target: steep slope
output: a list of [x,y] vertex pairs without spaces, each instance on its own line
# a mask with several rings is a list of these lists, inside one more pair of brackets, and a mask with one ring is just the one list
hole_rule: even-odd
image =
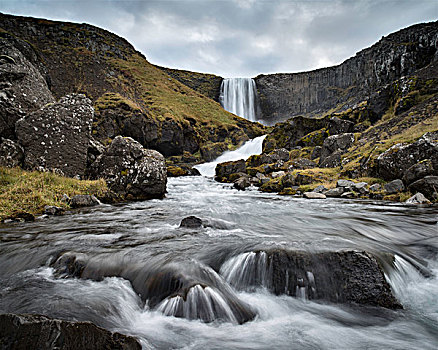
[[54,96],[58,98],[72,92],[84,93],[93,100],[96,112],[93,127],[93,136],[106,144],[119,134],[132,137],[147,147],[158,150],[166,156],[181,155],[186,151],[201,157],[202,153],[197,151],[211,148],[212,144],[219,143],[222,148],[233,147],[248,139],[263,134],[263,127],[245,120],[223,110],[218,103],[174,79],[150,63],[124,39],[102,29],[86,24],[80,24],[59,22],[0,14],[0,30],[30,43],[38,54],[40,67]]
[[302,73],[286,74],[259,75],[256,79],[264,119],[271,123],[284,120],[298,114],[313,116],[324,114],[328,112],[342,112],[362,101],[378,90],[403,76],[407,76],[424,67],[438,58],[437,50],[438,42],[438,21],[429,23],[415,25],[389,35],[370,47],[361,51],[351,58],[337,66]]

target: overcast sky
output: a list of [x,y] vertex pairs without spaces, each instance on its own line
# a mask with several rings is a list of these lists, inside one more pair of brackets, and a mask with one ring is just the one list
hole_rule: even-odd
[[340,63],[362,49],[371,45],[383,36],[409,25],[438,19],[438,0],[318,0],[157,0],[153,1],[75,0],[0,0],[0,11],[5,13],[77,22],[86,22],[106,29],[126,38],[154,64],[188,70],[213,73],[226,77],[253,77],[261,73],[295,72],[324,67]]

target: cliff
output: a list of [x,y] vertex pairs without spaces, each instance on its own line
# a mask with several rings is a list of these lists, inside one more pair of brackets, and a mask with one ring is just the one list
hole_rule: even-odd
[[255,78],[258,90],[264,120],[270,123],[281,121],[299,114],[313,116],[326,114],[328,112],[342,112],[365,100],[372,94],[388,84],[404,76],[410,75],[419,69],[438,59],[437,47],[438,43],[438,21],[424,24],[417,24],[384,37],[378,42],[369,48],[363,50],[341,64],[337,66],[301,73],[260,75]]
[[[71,93],[82,93],[91,99],[95,110],[92,128],[93,137],[104,144],[109,144],[117,135],[128,136],[141,143],[144,147],[157,150],[167,156],[182,156],[185,151],[195,155],[195,160],[202,160],[202,151],[215,146],[222,149],[235,147],[244,141],[263,133],[263,127],[236,116],[223,110],[218,103],[199,92],[180,82],[182,73],[178,73],[178,79],[149,63],[143,55],[124,39],[105,30],[86,24],[59,22],[33,18],[0,14],[0,34],[3,45],[13,46],[15,50],[23,51],[23,47],[32,54],[31,61],[45,81],[55,100]],[[214,77],[215,85],[220,86],[219,80]],[[9,134],[0,136],[14,138],[10,131]],[[200,89],[207,90],[206,95],[211,93],[211,88]],[[196,89],[199,85],[193,83],[192,87]],[[26,44],[17,46],[17,42]]]

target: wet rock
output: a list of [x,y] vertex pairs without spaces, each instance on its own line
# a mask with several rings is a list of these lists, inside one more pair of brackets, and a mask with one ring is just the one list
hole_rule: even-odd
[[[434,133],[427,133],[415,142],[407,145],[403,144],[397,144],[392,147],[380,155],[376,160],[377,171],[379,176],[386,180],[402,179],[406,174],[408,183],[419,176],[432,175],[438,175],[438,145],[437,138]],[[429,167],[427,164],[421,165],[420,162],[430,160]],[[417,164],[419,166],[413,168]]]
[[376,184],[371,185],[369,189],[372,192],[378,192],[382,190],[382,186],[380,184],[376,183]]
[[242,172],[242,173],[246,173],[246,164],[244,160],[238,160],[236,161],[232,161],[221,163],[219,163],[216,167],[215,171],[216,175],[215,178],[217,181],[226,182],[228,177],[232,174]]
[[24,151],[22,147],[17,143],[13,141],[8,139],[4,139],[0,144],[0,166],[7,167],[21,167],[23,163],[24,157]]
[[70,207],[73,208],[88,207],[95,206],[100,204],[99,200],[93,195],[74,195],[70,200]]
[[234,188],[238,189],[239,190],[244,190],[252,184],[247,176],[242,176],[234,182]]
[[386,194],[392,194],[400,192],[403,192],[405,189],[405,187],[401,179],[396,179],[384,185],[384,187]]
[[338,187],[336,188],[330,189],[324,194],[328,197],[340,197],[344,192],[344,188],[342,187]]
[[135,338],[117,333],[113,333],[97,326],[89,322],[75,322],[53,319],[46,316],[39,315],[15,314],[2,314],[0,317],[0,343],[3,349],[31,349],[50,350],[61,349],[65,350],[86,349],[141,350],[141,345]]
[[77,176],[81,177],[85,174],[93,115],[92,101],[80,94],[72,94],[62,98],[56,103],[47,105],[41,109],[19,120],[16,124],[16,132],[18,139],[25,151],[24,167],[28,169],[44,168],[50,170],[58,169],[66,176],[73,177]]
[[44,214],[49,215],[62,215],[64,213],[64,209],[60,207],[54,206],[45,206],[44,210]]
[[409,199],[404,202],[407,204],[429,204],[431,203],[422,193],[418,192],[413,196],[409,198]]
[[412,192],[420,192],[424,194],[429,200],[434,201],[438,201],[438,176],[427,176],[422,179],[418,180],[413,183],[409,185],[408,189]]
[[180,224],[180,227],[189,228],[198,228],[203,227],[203,223],[201,219],[197,217],[193,216],[190,216],[183,219],[182,220]]
[[130,199],[141,199],[162,198],[166,192],[167,174],[167,170],[165,164],[164,158],[158,151],[144,149],[138,142],[128,137],[117,136],[103,154],[99,156],[90,168],[89,173],[92,179],[104,178],[109,188],[114,192],[123,197]]
[[311,199],[326,199],[326,196],[324,194],[315,192],[306,192],[303,194],[304,198]]
[[320,161],[320,165],[324,163],[325,159],[332,155],[336,152],[342,154],[346,151],[353,145],[355,139],[354,134],[350,133],[345,133],[343,134],[331,136],[324,140],[321,152]]

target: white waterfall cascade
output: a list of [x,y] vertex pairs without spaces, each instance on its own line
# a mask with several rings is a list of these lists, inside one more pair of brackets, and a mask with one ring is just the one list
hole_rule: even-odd
[[266,136],[267,135],[263,135],[248,141],[238,149],[233,151],[228,151],[224,153],[215,160],[211,162],[200,164],[194,166],[203,176],[212,177],[215,175],[215,171],[216,165],[223,162],[232,161],[243,159],[245,160],[252,155],[258,154],[262,154],[262,149],[263,141]]
[[256,98],[257,94],[255,81],[250,78],[230,78],[222,80],[220,100],[224,109],[232,113],[251,121],[256,121]]

